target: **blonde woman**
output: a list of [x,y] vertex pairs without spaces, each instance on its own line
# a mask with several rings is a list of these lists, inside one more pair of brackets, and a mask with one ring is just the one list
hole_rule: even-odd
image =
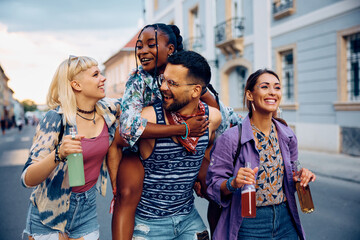
[[[120,112],[120,105],[117,100],[105,99],[104,85],[106,78],[102,76],[96,61],[89,57],[81,57],[71,56],[60,64],[55,73],[48,92],[47,103],[50,109],[38,125],[29,156],[24,168],[21,179],[24,186],[34,188],[30,198],[30,204],[24,233],[29,234],[29,239],[39,240],[44,239],[73,239],[94,240],[99,239],[99,227],[96,210],[96,189],[105,196],[107,171],[108,167],[112,183],[115,184],[116,173],[121,153],[118,152],[114,139],[116,128],[116,122]],[[85,185],[77,187],[69,187],[67,156],[74,153],[82,153],[84,160]],[[73,137],[69,135],[69,129],[73,125],[77,130],[77,135]]]

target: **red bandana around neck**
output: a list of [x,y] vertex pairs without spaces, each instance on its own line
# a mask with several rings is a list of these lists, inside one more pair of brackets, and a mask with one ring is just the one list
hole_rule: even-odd
[[[191,118],[197,116],[201,116],[205,115],[205,107],[204,105],[200,100],[198,106],[198,110],[195,114],[189,115],[182,115],[177,112],[169,112],[165,110],[165,113],[168,120],[171,125],[179,125]],[[176,136],[177,140],[186,148],[186,150],[192,153],[196,153],[196,149],[195,149],[199,139],[199,137],[189,137],[189,135],[186,139],[182,139],[181,136]]]

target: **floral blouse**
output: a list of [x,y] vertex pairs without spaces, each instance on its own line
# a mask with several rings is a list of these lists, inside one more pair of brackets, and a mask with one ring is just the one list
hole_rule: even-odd
[[[135,68],[130,74],[126,85],[126,89],[122,100],[121,107],[122,113],[120,117],[120,134],[128,143],[132,147],[134,146],[142,134],[147,124],[147,120],[141,117],[142,109],[147,106],[154,105],[155,102],[162,101],[162,96],[156,82],[150,74],[143,70],[142,66],[139,66],[136,74]],[[222,117],[222,121],[216,132],[217,137],[218,136],[231,126],[236,125],[242,121],[239,115],[235,113],[231,107],[227,107],[220,101],[220,110]]]
[[255,125],[252,125],[254,137],[258,139],[257,149],[258,149],[260,157],[260,162],[256,184],[256,206],[265,206],[279,204],[287,200],[283,190],[284,165],[277,137],[276,136],[274,123],[272,123],[270,132],[269,136],[265,136]]

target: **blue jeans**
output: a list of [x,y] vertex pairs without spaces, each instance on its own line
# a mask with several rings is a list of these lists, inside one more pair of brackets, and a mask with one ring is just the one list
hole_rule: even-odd
[[[99,238],[99,225],[97,220],[96,203],[96,190],[95,186],[89,190],[85,192],[81,193],[76,193],[72,192],[70,198],[70,204],[68,212],[66,213],[67,219],[67,223],[65,229],[65,233],[71,238],[77,238],[84,237],[85,240],[94,240]],[[30,205],[27,218],[25,233],[33,237],[35,240],[40,239],[58,239],[59,231],[51,228],[41,223],[38,208],[31,203]]]
[[261,239],[278,240],[282,239],[291,240],[299,240],[298,235],[294,224],[291,218],[286,202],[278,205],[273,205],[261,207],[256,207],[256,218],[243,218],[243,220],[239,231],[238,238],[240,240],[250,240]]
[[204,239],[209,239],[207,229],[197,211],[194,207],[189,214],[185,215],[172,216],[156,219],[143,219],[136,215],[135,220],[135,226],[133,236],[134,240],[140,239],[145,240],[168,240],[173,239],[179,240]]

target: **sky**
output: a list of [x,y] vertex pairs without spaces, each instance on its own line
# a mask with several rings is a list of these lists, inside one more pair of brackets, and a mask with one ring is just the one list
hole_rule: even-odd
[[114,54],[118,52],[133,36],[143,24],[143,0],[105,0],[101,1],[89,0],[0,0],[0,64],[9,79],[8,85],[14,92],[14,98],[20,101],[30,99],[39,104],[45,104],[47,92],[54,73],[59,64],[70,55],[89,56],[97,60],[101,70],[104,68],[102,64]]

